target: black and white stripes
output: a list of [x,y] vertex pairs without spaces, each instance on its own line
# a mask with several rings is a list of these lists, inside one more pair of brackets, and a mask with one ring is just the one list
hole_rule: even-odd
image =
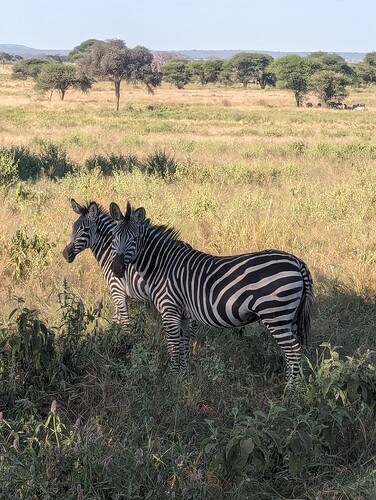
[[74,222],[70,239],[63,251],[63,255],[68,263],[73,262],[77,254],[90,247],[94,256],[101,268],[115,305],[115,312],[113,321],[127,327],[129,320],[127,302],[127,296],[139,300],[144,300],[148,298],[147,286],[145,281],[141,277],[135,270],[133,266],[128,266],[127,271],[122,277],[116,277],[112,271],[111,267],[112,259],[111,247],[113,234],[116,224],[110,215],[99,205],[95,202],[91,202],[86,206],[82,206],[72,199],[71,204],[74,211],[79,215],[78,219]]

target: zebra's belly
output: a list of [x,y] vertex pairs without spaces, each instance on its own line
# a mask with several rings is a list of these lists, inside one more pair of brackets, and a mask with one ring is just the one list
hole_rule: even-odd
[[190,316],[200,322],[209,326],[227,328],[244,326],[253,322],[259,320],[259,316],[251,310],[243,311],[234,311],[223,309],[223,310],[211,308],[205,310],[203,309],[199,311],[195,310],[190,310]]

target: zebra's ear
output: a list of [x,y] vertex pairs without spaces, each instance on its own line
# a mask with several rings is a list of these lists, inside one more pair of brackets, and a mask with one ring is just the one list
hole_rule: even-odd
[[98,207],[97,203],[93,202],[91,202],[88,208],[88,213],[90,218],[94,219],[97,217],[98,213]]
[[129,204],[129,200],[127,203],[126,210],[124,217],[125,220],[129,221],[130,218],[133,212],[133,210],[130,203]]
[[115,202],[111,202],[110,205],[110,214],[113,219],[118,222],[123,219],[123,216],[119,207]]
[[74,212],[79,215],[83,215],[87,213],[87,209],[79,204],[72,198],[71,201],[71,205]]
[[134,211],[134,218],[137,223],[140,223],[144,221],[146,216],[146,212],[144,207],[140,207]]

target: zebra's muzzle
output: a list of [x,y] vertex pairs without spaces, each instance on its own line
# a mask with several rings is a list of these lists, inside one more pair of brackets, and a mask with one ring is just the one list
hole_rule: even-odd
[[63,256],[68,263],[72,263],[74,260],[76,255],[73,251],[74,247],[74,242],[67,244],[63,251]]
[[124,263],[124,259],[123,255],[117,254],[116,255],[113,260],[111,268],[113,273],[114,273],[115,277],[119,278],[123,278],[125,273],[126,267]]

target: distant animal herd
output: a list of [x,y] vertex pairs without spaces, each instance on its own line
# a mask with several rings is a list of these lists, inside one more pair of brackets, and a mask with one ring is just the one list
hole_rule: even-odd
[[[332,101],[331,101],[327,103],[327,107],[333,109],[344,110],[361,111],[365,111],[366,109],[366,105],[362,103],[359,103],[351,105],[344,103]],[[311,108],[315,105],[311,102],[306,102],[306,107]],[[322,104],[319,102],[316,107],[322,107]]]

